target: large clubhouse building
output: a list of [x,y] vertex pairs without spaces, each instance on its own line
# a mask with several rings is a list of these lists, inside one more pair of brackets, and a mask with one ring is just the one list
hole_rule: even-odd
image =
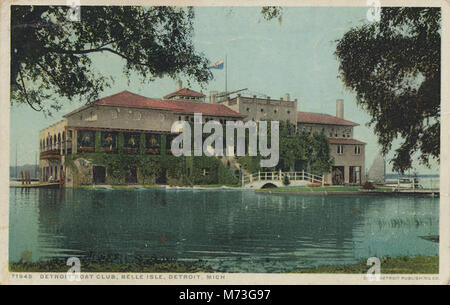
[[[288,121],[296,125],[298,129],[313,132],[324,132],[328,138],[334,163],[332,172],[326,175],[324,180],[328,184],[360,184],[364,182],[364,143],[353,138],[353,128],[359,125],[343,119],[343,100],[337,100],[337,116],[323,114],[302,112],[297,111],[297,100],[291,100],[289,95],[277,100],[269,98],[246,97],[238,94],[234,97],[219,102],[214,95],[211,95],[208,104],[204,94],[177,85],[177,90],[159,99],[145,97],[126,91],[91,102],[63,116],[63,120],[40,131],[39,135],[40,145],[40,181],[59,181],[69,187],[82,184],[100,184],[108,182],[106,169],[82,157],[74,160],[74,156],[95,152],[110,154],[139,154],[159,156],[170,155],[170,141],[177,135],[171,133],[172,124],[176,121],[182,120],[193,122],[195,113],[201,113],[203,121],[215,120],[222,123],[235,120],[267,120]],[[125,183],[138,183],[138,169],[137,167],[126,176]],[[83,174],[83,179],[74,177],[73,167]],[[69,159],[73,162],[71,166],[67,166]],[[166,183],[165,178],[159,183]]]

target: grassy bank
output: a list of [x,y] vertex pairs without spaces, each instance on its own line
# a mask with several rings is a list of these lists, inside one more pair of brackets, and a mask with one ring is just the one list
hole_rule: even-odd
[[[138,273],[212,273],[216,271],[206,266],[202,261],[188,262],[164,261],[157,261],[130,263],[109,262],[97,262],[81,263],[81,272],[118,272],[125,273],[129,272]],[[439,257],[416,256],[418,257],[407,257],[381,258],[381,274],[439,274]],[[9,264],[9,272],[42,272],[63,273],[68,271],[70,267],[66,265],[66,261],[62,259],[45,262],[26,263],[22,262]],[[365,274],[370,267],[366,265],[366,260],[362,260],[356,264],[337,266],[322,266],[314,268],[308,268],[292,270],[286,273],[307,273],[338,274]]]
[[136,185],[128,184],[130,185],[124,184],[115,184],[111,185],[83,185],[77,186],[74,188],[83,189],[102,189],[106,188],[117,189],[134,189],[138,188],[157,189],[162,188],[162,186],[160,185],[149,184],[141,185]]
[[[201,262],[163,262],[141,263],[116,263],[110,262],[102,263],[98,262],[92,263],[85,263],[81,262],[81,272],[99,272],[144,273],[166,273],[170,272],[179,273],[210,273],[215,271],[207,267]],[[9,263],[9,272],[41,272],[64,273],[69,270],[70,266],[67,266],[65,260],[55,260],[51,261],[45,262],[25,263],[23,262],[15,263]]]
[[[381,258],[381,274],[439,274],[439,257],[435,256],[431,257],[421,256],[415,257],[407,257]],[[298,269],[290,271],[289,273],[322,273],[359,274],[367,273],[367,271],[370,267],[366,265],[367,260],[361,260],[359,263],[350,265],[338,266],[324,266],[313,268]]]

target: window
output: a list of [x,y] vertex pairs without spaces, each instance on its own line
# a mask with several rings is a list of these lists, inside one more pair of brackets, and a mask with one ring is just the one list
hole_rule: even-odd
[[337,154],[341,155],[342,153],[343,155],[344,150],[344,146],[342,145],[337,145]]
[[129,133],[124,133],[124,147],[126,148],[133,149],[137,149],[139,146],[139,140],[140,136],[139,134]]
[[85,121],[96,121],[98,118],[96,113],[94,112],[90,112],[88,116],[85,117]]
[[158,134],[146,134],[146,153],[156,155],[160,154],[160,150],[161,136]]
[[133,119],[136,120],[141,120],[142,116],[141,112],[137,111],[133,112]]
[[112,119],[117,119],[118,117],[118,111],[116,110],[111,110],[111,115]]
[[355,145],[354,148],[354,153],[355,155],[359,155],[361,152],[361,147],[359,145]]
[[101,151],[108,152],[112,152],[116,151],[117,145],[117,134],[113,132],[101,132]]
[[89,130],[82,130],[78,131],[77,139],[78,149],[81,151],[94,151],[94,132]]

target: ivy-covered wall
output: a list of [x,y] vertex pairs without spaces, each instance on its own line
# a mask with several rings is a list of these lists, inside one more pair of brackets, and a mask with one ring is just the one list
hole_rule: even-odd
[[191,167],[190,174],[189,178],[193,184],[200,185],[217,184],[224,185],[237,186],[239,182],[238,178],[234,175],[232,171],[225,167],[223,165],[216,157],[210,157],[203,156],[199,157],[191,157],[189,163],[190,168]]
[[74,186],[89,185],[94,183],[93,178],[94,166],[104,166],[106,171],[105,180],[105,184],[126,184],[126,178],[129,174],[131,169],[136,168],[137,184],[154,184],[159,183],[163,184],[183,186],[215,184],[228,185],[238,185],[239,181],[229,169],[225,168],[217,158],[204,156],[200,157],[176,157],[166,153],[166,136],[161,136],[161,151],[160,155],[149,155],[145,154],[145,134],[141,135],[139,150],[139,154],[124,154],[123,149],[124,137],[122,132],[118,134],[118,153],[104,153],[100,152],[101,135],[99,131],[95,133],[95,152],[90,153],[88,152],[73,154],[68,154],[65,160],[65,165],[70,168],[71,178]]

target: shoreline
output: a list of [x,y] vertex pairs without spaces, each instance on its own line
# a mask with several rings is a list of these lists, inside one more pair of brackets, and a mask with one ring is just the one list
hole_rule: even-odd
[[[285,194],[292,195],[308,195],[331,196],[369,196],[392,197],[428,197],[439,198],[440,194],[440,190],[436,189],[419,189],[415,190],[403,189],[399,189],[395,190],[388,187],[380,187],[373,190],[364,190],[360,187],[356,186],[332,186],[310,187],[286,187],[257,189],[243,188],[238,186],[226,185],[205,185],[183,186],[159,185],[154,184],[134,185],[121,184],[119,185],[108,185],[82,185],[74,187],[62,187],[69,189],[113,190],[116,189],[128,190],[147,189],[178,190],[206,190],[210,191],[219,190],[233,190],[252,191],[256,193],[274,195],[281,195]],[[34,188],[61,188],[59,184],[55,183],[50,184],[45,184],[15,185],[10,185],[10,189],[15,188],[23,188],[27,189]]]
[[298,191],[276,190],[272,191],[260,190],[255,190],[255,193],[261,193],[275,195],[285,195],[283,194],[292,195],[308,195],[331,196],[371,196],[398,197],[402,196],[407,197],[434,197],[439,198],[439,192],[430,193],[414,192],[406,192],[384,191]]
[[[82,265],[82,272],[110,272],[133,273],[224,273],[215,270],[207,266],[200,260],[192,262],[167,262],[155,261],[144,263],[130,263],[100,262],[98,261]],[[439,274],[439,256],[420,256],[410,257],[403,256],[399,257],[388,257],[380,258],[381,268],[381,275],[386,274]],[[316,273],[365,274],[370,267],[366,265],[367,259],[362,259],[358,263],[341,265],[326,265],[308,268],[302,268],[279,272],[275,272],[272,274],[295,273]],[[9,272],[43,272],[56,273],[67,272],[68,268],[64,259],[55,259],[47,262],[21,262],[9,263]]]
[[[380,275],[387,274],[439,274],[439,256],[416,256],[414,257],[386,257],[380,258],[380,264],[381,270]],[[331,274],[329,273],[338,274],[365,274],[370,267],[367,264],[367,259],[361,259],[357,264],[320,266],[311,268],[301,268],[287,272],[290,273],[322,273]]]

